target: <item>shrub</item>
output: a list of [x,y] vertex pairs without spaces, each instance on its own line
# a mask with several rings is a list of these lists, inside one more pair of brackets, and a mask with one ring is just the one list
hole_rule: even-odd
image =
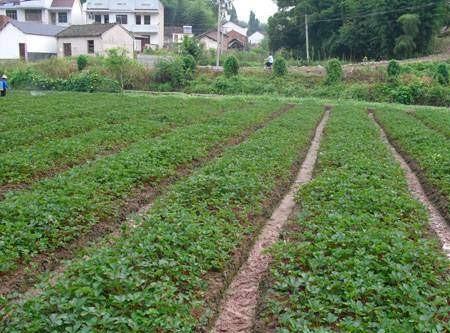
[[126,66],[131,62],[127,55],[127,51],[124,49],[116,48],[114,49],[109,49],[107,52],[107,56],[105,59],[105,64],[108,70],[113,74],[115,79],[120,83],[122,90],[124,87],[124,74]]
[[341,82],[343,78],[343,71],[341,63],[338,59],[331,59],[327,64],[326,68],[327,74],[327,78],[326,80],[327,84],[335,84]]
[[53,90],[57,89],[59,84],[60,80],[56,80],[49,78],[42,74],[33,70],[30,67],[25,69],[19,69],[11,72],[10,79],[10,83],[12,87],[20,89],[26,89]]
[[196,62],[195,58],[191,55],[186,55],[182,57],[184,71],[185,71],[187,81],[188,80],[192,80],[196,69]]
[[153,80],[158,83],[170,83],[173,88],[176,89],[184,87],[186,83],[186,78],[184,66],[184,62],[179,58],[173,59],[160,61],[156,66],[153,75]]
[[201,58],[202,54],[202,50],[198,42],[193,38],[186,37],[183,39],[182,48],[182,54],[185,55],[190,55],[197,61]]
[[76,74],[72,75],[69,79],[63,82],[62,90],[84,92],[120,92],[121,88],[120,83],[116,81],[105,77],[96,72],[83,72]]
[[441,63],[437,66],[436,70],[435,77],[441,85],[448,85],[449,83],[449,72],[448,67],[446,63]]
[[387,71],[389,80],[393,81],[398,79],[399,76],[401,72],[401,68],[400,64],[396,61],[395,60],[391,60],[388,65]]
[[280,56],[281,57],[277,57],[274,63],[274,74],[277,76],[284,76],[286,75],[288,71],[287,67],[287,63],[285,59],[284,58]]
[[236,57],[232,55],[225,60],[224,67],[224,72],[226,77],[228,77],[237,76],[239,73],[239,63]]
[[77,66],[79,71],[83,71],[87,66],[88,62],[88,57],[84,55],[79,55],[77,59]]

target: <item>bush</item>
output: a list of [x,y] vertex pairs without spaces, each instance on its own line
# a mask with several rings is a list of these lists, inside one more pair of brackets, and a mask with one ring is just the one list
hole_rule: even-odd
[[449,72],[448,67],[446,63],[441,63],[437,66],[436,70],[435,77],[441,85],[448,85],[449,83]]
[[284,76],[286,75],[288,71],[287,67],[287,63],[285,59],[284,58],[280,56],[281,57],[277,57],[274,63],[274,74],[277,76]]
[[77,66],[79,71],[83,71],[87,66],[88,62],[88,57],[84,55],[79,55],[77,59]]
[[225,76],[229,78],[229,77],[236,76],[239,74],[239,63],[236,57],[232,55],[225,60],[224,66],[224,70]]
[[182,54],[186,56],[186,55],[190,55],[194,58],[196,62],[201,58],[202,54],[202,50],[198,42],[193,38],[186,37],[183,39],[182,48]]
[[155,71],[153,74],[153,80],[158,83],[170,83],[174,89],[178,89],[184,87],[186,83],[186,76],[184,67],[184,63],[179,57],[174,59],[160,61],[155,67]]
[[121,87],[119,82],[110,79],[103,76],[96,72],[83,72],[71,76],[68,80],[64,81],[62,85],[61,90],[73,91],[84,92],[121,92]]
[[105,59],[105,64],[108,70],[113,74],[115,79],[120,83],[122,90],[124,87],[124,75],[126,66],[131,62],[127,55],[127,50],[119,48],[115,48],[107,50],[107,56]]
[[186,55],[182,57],[183,65],[184,70],[186,74],[186,78],[187,80],[191,80],[193,79],[196,68],[196,62],[195,58],[191,55]]
[[338,59],[331,59],[327,64],[326,68],[327,74],[327,78],[326,80],[327,84],[335,84],[341,82],[343,78],[343,71],[341,63]]
[[397,80],[401,72],[401,68],[400,64],[396,61],[395,60],[391,60],[388,65],[387,71],[388,75],[388,78],[392,81],[393,81]]
[[11,86],[17,89],[27,89],[50,90],[54,90],[58,88],[60,80],[56,80],[49,78],[42,74],[38,72],[34,71],[30,68],[20,69],[11,72],[10,78],[10,82]]

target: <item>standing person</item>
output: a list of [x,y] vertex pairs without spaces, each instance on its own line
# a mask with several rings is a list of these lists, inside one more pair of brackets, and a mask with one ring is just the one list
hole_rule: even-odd
[[272,69],[273,63],[274,63],[274,59],[272,54],[270,54],[268,58],[266,60],[266,66],[268,69]]
[[7,89],[9,88],[7,81],[7,76],[5,75],[3,75],[0,80],[0,96],[2,97],[6,96]]

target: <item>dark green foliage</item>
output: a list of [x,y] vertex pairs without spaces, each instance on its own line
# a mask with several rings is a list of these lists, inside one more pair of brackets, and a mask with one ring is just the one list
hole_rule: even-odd
[[186,83],[185,66],[184,61],[180,58],[173,58],[175,59],[162,60],[155,66],[155,70],[153,74],[153,80],[158,83],[169,83],[173,89],[178,89],[184,87]]
[[182,48],[182,54],[185,55],[190,55],[197,61],[199,60],[202,54],[202,51],[198,41],[197,40],[193,38],[186,37],[183,39]]
[[190,81],[191,80],[195,77],[194,76],[196,68],[196,61],[193,56],[190,55],[182,56],[183,66],[185,73],[186,80]]
[[328,62],[326,68],[327,71],[327,75],[326,80],[327,84],[335,84],[341,82],[343,78],[343,71],[341,63],[338,59],[333,59],[329,61]]
[[81,55],[77,57],[77,67],[79,71],[81,71],[85,69],[87,67],[88,63],[88,57],[84,55]]
[[165,26],[175,26],[192,25],[194,34],[197,34],[206,31],[211,28],[213,28],[216,22],[216,15],[215,4],[213,1],[205,0],[162,0],[165,7]]
[[445,63],[441,63],[437,66],[436,70],[435,77],[441,85],[448,85],[449,83],[449,72],[448,65]]
[[413,54],[426,54],[430,52],[433,41],[433,37],[437,35],[444,24],[446,9],[448,5],[446,0],[427,1],[421,0],[401,0],[389,1],[369,0],[365,1],[351,0],[346,1],[338,0],[278,0],[277,3],[281,10],[269,19],[268,30],[272,50],[286,48],[294,51],[296,55],[302,58],[306,58],[305,44],[305,13],[309,13],[309,31],[312,60],[321,60],[336,57],[341,57],[347,59],[361,60],[366,56],[370,59],[386,59],[394,57],[398,54],[403,57]]
[[389,63],[387,68],[388,78],[393,81],[396,80],[399,76],[401,72],[401,68],[400,63],[394,60],[391,60]]
[[283,57],[279,56],[277,56],[274,62],[273,69],[275,75],[278,76],[285,76],[288,72],[287,63],[285,59]]
[[228,77],[237,76],[239,73],[239,63],[237,59],[234,55],[228,56],[224,63],[224,73],[226,77]]
[[252,11],[251,10],[248,25],[248,33],[247,31],[248,36],[251,36],[254,32],[259,31],[261,27],[260,28],[261,23],[260,23],[259,19],[256,18],[256,14]]

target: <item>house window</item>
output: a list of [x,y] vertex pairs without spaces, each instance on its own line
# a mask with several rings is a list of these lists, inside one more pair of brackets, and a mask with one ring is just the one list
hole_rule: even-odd
[[126,25],[128,20],[128,19],[127,15],[116,15],[116,23],[122,24]]
[[67,23],[68,21],[68,17],[67,12],[59,12],[58,15],[58,22],[61,23]]
[[94,22],[96,23],[100,23],[101,25],[102,16],[100,15],[95,15],[94,18]]
[[104,23],[107,24],[109,23],[109,15],[104,15]]
[[141,20],[141,16],[140,15],[136,15],[135,20],[136,18],[136,25],[141,25],[142,24]]
[[90,54],[94,54],[95,52],[95,47],[94,40],[89,40],[87,41],[88,49],[88,53]]
[[6,10],[6,16],[14,20],[17,20],[17,11],[15,10]]
[[144,24],[146,25],[150,25],[151,23],[151,16],[149,15],[145,15],[144,18]]
[[42,10],[38,10],[30,9],[29,10],[25,10],[25,21],[31,21],[38,22],[42,22]]

